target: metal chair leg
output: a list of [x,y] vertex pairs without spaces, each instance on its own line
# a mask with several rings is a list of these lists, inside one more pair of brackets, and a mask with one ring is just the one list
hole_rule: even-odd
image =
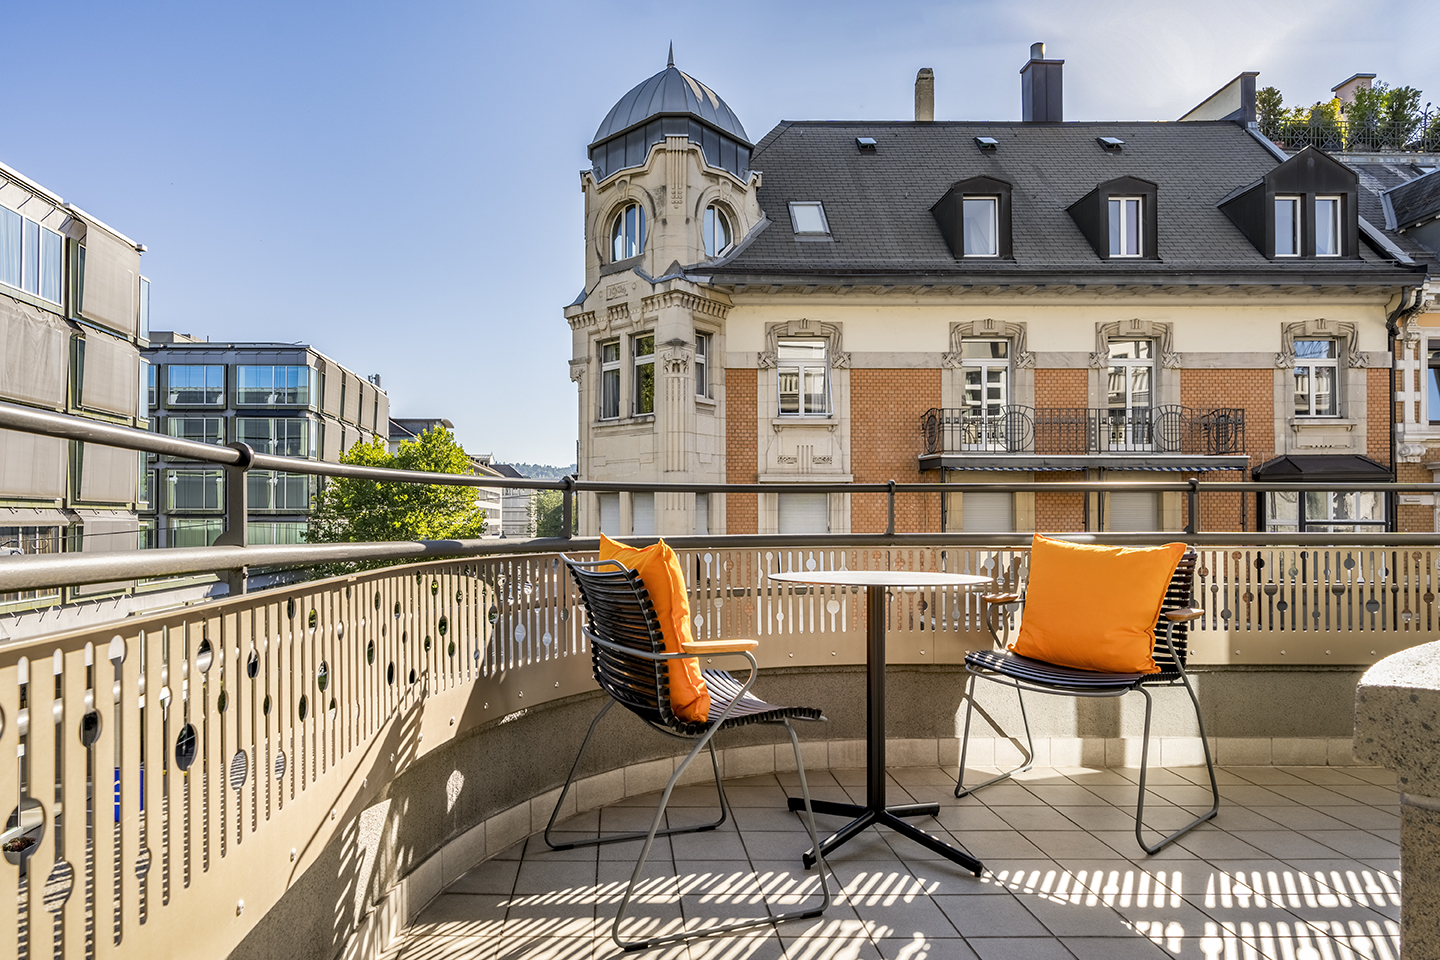
[[[658,829],[675,784],[703,746],[707,746],[719,724],[711,727],[675,770],[664,789],[649,831],[644,834],[644,842],[612,927],[612,938],[623,950],[634,951],[668,943],[701,938],[783,921],[818,916],[830,905],[831,895],[826,878],[823,858],[819,860],[822,897],[820,906],[772,914],[767,913],[767,917],[742,920],[694,931],[688,931],[631,941],[621,938],[620,928],[637,887],[655,837],[663,835]],[[806,815],[805,822],[814,847],[818,851],[819,841],[798,739],[787,719],[784,724],[789,732],[796,757]]]
[[1179,829],[1165,836],[1155,844],[1147,844],[1142,835],[1148,764],[1148,757],[1153,703],[1150,693],[1143,686],[1137,687],[1146,699],[1144,734],[1135,830],[1137,842],[1146,853],[1153,855],[1202,823],[1215,817],[1219,808],[1219,792],[1212,758],[1206,737],[1197,697],[1182,668],[1181,680],[1195,708],[1201,740],[1212,790],[1213,803],[1210,809]]
[[968,681],[966,699],[966,717],[963,731],[955,797],[959,798],[973,794],[979,790],[1027,771],[1033,767],[1035,754],[1033,740],[1023,699],[1023,691],[1019,685],[1001,684],[1015,686],[1026,737],[1026,758],[1021,765],[995,776],[969,788],[964,787],[965,764],[974,698],[976,675],[972,673]]
[[[604,835],[558,844],[552,840],[551,834],[586,750],[600,721],[614,704],[615,700],[607,700],[592,721],[569,773],[543,835],[546,844],[553,850],[565,850],[579,847],[629,841],[647,837],[647,832],[639,831]],[[675,827],[661,831],[656,835],[663,836],[712,830],[723,824],[728,819],[728,802],[725,795],[718,762],[713,743],[708,743],[721,814],[717,820],[693,826]]]

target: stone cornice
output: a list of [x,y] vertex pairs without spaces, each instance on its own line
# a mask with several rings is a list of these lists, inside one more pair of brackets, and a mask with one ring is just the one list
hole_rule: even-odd
[[641,313],[648,315],[665,308],[678,306],[688,309],[693,313],[723,320],[731,309],[729,304],[682,290],[668,290],[643,298],[641,302]]

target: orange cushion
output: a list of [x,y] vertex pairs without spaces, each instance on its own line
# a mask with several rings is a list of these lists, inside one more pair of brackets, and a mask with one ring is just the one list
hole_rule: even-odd
[[1010,649],[1016,654],[1064,666],[1109,673],[1156,673],[1159,669],[1153,660],[1154,632],[1170,580],[1187,547],[1181,542],[1155,547],[1125,547],[1076,544],[1036,535],[1033,540],[1021,629]]
[[[648,592],[659,622],[666,653],[683,652],[682,644],[693,641],[687,591],[676,553],[663,540],[643,549],[633,548],[612,540],[602,534],[599,560],[616,560],[638,574]],[[696,722],[707,721],[710,709],[710,696],[697,660],[692,657],[667,661],[672,711],[681,719]]]

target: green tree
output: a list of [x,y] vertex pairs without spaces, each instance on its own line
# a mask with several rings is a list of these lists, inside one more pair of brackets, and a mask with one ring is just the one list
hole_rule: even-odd
[[[563,493],[557,490],[541,490],[532,500],[532,508],[534,512],[536,537],[558,537],[562,535],[563,527]],[[572,533],[574,532],[572,519]]]
[[1421,92],[1413,87],[1392,88],[1383,82],[1378,82],[1368,89],[1356,89],[1354,101],[1344,110],[1347,123],[1346,148],[1352,150],[1377,149],[1385,147],[1402,148],[1410,142],[1421,122],[1419,107]]
[[[332,477],[320,496],[306,536],[309,543],[460,539],[481,537],[486,521],[474,487],[395,483]],[[471,461],[448,429],[436,426],[413,441],[405,441],[395,455],[388,452],[381,437],[354,445],[340,457],[344,464],[452,474],[470,474]],[[324,576],[387,565],[391,560],[356,564],[326,565],[320,572]]]
[[1257,122],[1261,133],[1268,137],[1275,138],[1279,136],[1286,117],[1281,92],[1275,86],[1268,86],[1258,91],[1256,96]]

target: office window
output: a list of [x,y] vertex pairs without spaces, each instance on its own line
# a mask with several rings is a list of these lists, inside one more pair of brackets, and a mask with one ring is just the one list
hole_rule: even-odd
[[8,208],[0,207],[0,282],[59,305],[63,296],[63,259],[64,239],[60,234]]
[[733,239],[733,233],[727,216],[716,204],[710,204],[705,210],[702,234],[706,257],[712,258],[723,254],[729,250]]
[[1280,257],[1300,256],[1300,197],[1276,197],[1275,202],[1275,256]]
[[1153,402],[1154,346],[1151,340],[1118,340],[1110,342],[1107,382],[1107,411],[1101,439],[1111,450],[1148,450],[1151,445],[1151,407]]
[[288,522],[247,522],[247,540],[252,545],[292,545],[305,543],[308,523],[303,521],[292,521]]
[[236,393],[236,405],[309,405],[310,367],[297,365],[275,366],[240,365],[236,369],[237,378]]
[[1109,252],[1111,257],[1140,257],[1143,249],[1141,233],[1141,209],[1142,197],[1113,197],[1108,200],[1109,218]]
[[612,261],[620,261],[643,253],[645,234],[645,212],[639,204],[630,203],[616,215],[612,223],[611,233],[612,249]]
[[710,334],[696,334],[695,363],[695,380],[696,396],[704,398],[711,398],[711,391],[709,373],[710,351],[712,338]]
[[224,404],[224,367],[220,365],[169,365],[166,369],[168,406],[219,406]]
[[252,471],[246,473],[249,510],[257,512],[307,512],[310,508],[310,495],[311,479],[308,475],[269,471]]
[[963,245],[965,257],[998,257],[998,199],[993,197],[965,197],[962,202],[963,212]]
[[617,339],[599,344],[601,374],[599,383],[600,397],[600,419],[614,419],[620,416],[620,343]]
[[1007,451],[1009,421],[1007,416],[1009,367],[1008,340],[974,340],[968,339],[962,342],[961,357],[963,381],[962,448]]
[[[0,557],[11,555],[39,555],[59,553],[63,528],[56,526],[0,526]],[[61,590],[57,587],[11,592],[0,592],[0,605],[34,601],[59,600]]]
[[1340,213],[1341,201],[1339,197],[1320,197],[1315,200],[1315,238],[1316,248],[1315,253],[1317,257],[1337,257],[1341,255],[1340,223]]
[[777,374],[779,413],[783,416],[824,416],[829,414],[829,390],[826,340],[818,339],[779,340],[777,347]]
[[1296,340],[1295,344],[1294,391],[1294,411],[1296,416],[1307,417],[1338,416],[1337,378],[1338,368],[1336,345],[1335,340]]
[[311,420],[300,418],[258,418],[240,417],[235,420],[236,440],[250,445],[256,452],[271,455],[310,458],[316,458],[319,430],[311,430]]
[[172,416],[166,418],[167,434],[172,437],[203,443],[221,445],[225,443],[223,418],[215,417],[180,417]]
[[146,405],[147,413],[156,409],[158,404],[157,391],[157,366],[147,361],[143,360],[146,386]]
[[224,501],[224,476],[222,470],[195,469],[191,470],[172,470],[166,472],[166,509],[172,511],[178,510],[215,511],[223,509]]
[[1383,493],[1375,491],[1341,493],[1332,491],[1281,491],[1265,493],[1267,532],[1325,532],[1330,533],[1385,532],[1385,509]]
[[224,530],[224,519],[214,519],[174,519],[169,521],[165,530],[167,546],[174,548],[212,546]]
[[140,277],[139,329],[139,338],[148,340],[150,333],[150,281],[144,277]]
[[634,374],[633,384],[634,388],[633,413],[637,415],[654,413],[655,376],[654,337],[653,333],[632,338],[632,347]]

